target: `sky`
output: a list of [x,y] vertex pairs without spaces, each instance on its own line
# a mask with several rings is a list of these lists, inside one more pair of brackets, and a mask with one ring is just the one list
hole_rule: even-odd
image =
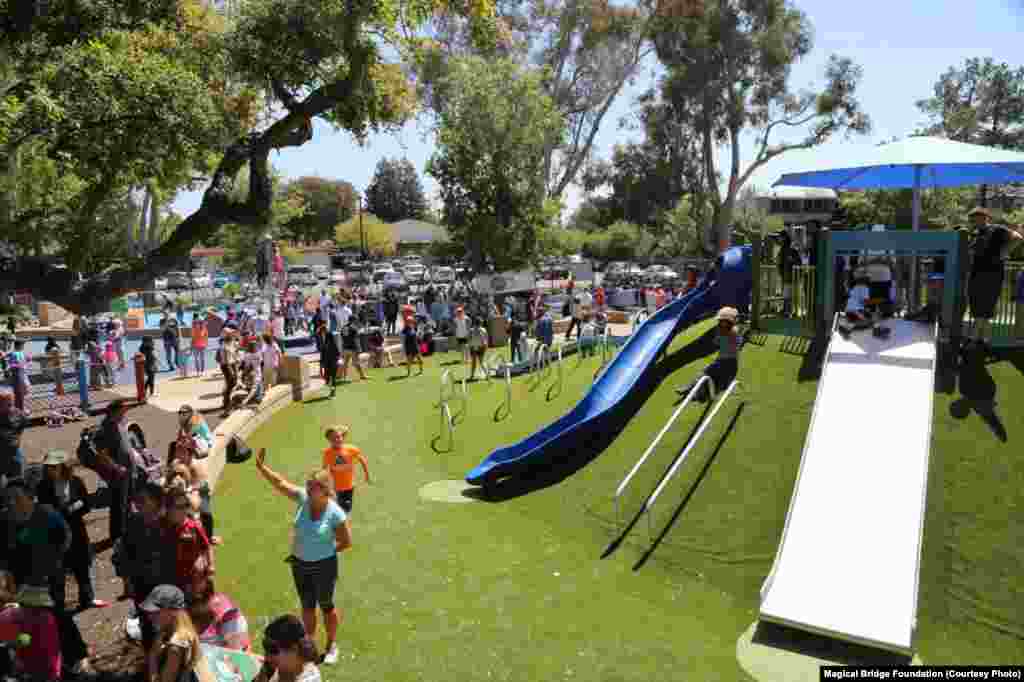
[[[807,14],[814,28],[814,50],[793,69],[790,84],[793,89],[820,87],[829,55],[849,56],[864,69],[857,97],[874,123],[871,134],[846,140],[841,136],[813,149],[789,152],[768,163],[753,174],[749,184],[768,189],[782,174],[842,159],[844,151],[907,135],[927,122],[914,103],[931,95],[934,83],[943,72],[971,57],[989,57],[1016,67],[1024,64],[1024,0],[976,0],[972,2],[938,2],[934,0],[862,0],[855,2],[832,0],[796,0],[795,5]],[[396,134],[371,136],[362,147],[349,136],[317,121],[313,140],[301,147],[272,153],[271,162],[289,179],[308,175],[347,180],[361,193],[371,181],[377,162],[383,158],[407,158],[415,165],[433,205],[438,206],[435,182],[423,172],[434,148],[429,130],[412,122]],[[633,86],[625,88],[605,117],[593,149],[596,157],[609,158],[614,145],[640,139],[641,133],[619,129],[618,121],[631,113],[636,96],[651,86],[658,65],[653,62]],[[179,194],[171,208],[184,216],[198,208],[203,190]],[[568,215],[581,202],[581,190],[572,186],[564,197]],[[751,135],[743,141],[741,168],[755,155]],[[798,139],[772,135],[771,144]]]

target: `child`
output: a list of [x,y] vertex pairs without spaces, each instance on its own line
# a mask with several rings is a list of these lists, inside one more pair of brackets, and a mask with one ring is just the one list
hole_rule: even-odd
[[385,340],[382,331],[380,327],[372,327],[370,331],[368,339],[369,350],[371,357],[371,366],[375,368],[383,368],[386,362],[388,367],[394,366],[390,354],[385,354],[384,347]]
[[420,330],[419,336],[421,344],[421,351],[423,355],[428,356],[432,355],[434,351],[434,344],[435,326],[429,317],[423,317],[417,328]]
[[262,371],[262,365],[263,357],[259,343],[256,341],[251,341],[248,346],[248,352],[243,362],[244,368],[244,372],[248,374],[250,385],[250,392],[245,402],[258,406],[263,399],[264,385]]
[[107,381],[107,367],[104,361],[102,351],[97,340],[89,340],[86,346],[86,350],[90,361],[90,380],[91,388],[96,389],[100,389]]
[[342,328],[341,333],[341,337],[343,357],[341,368],[341,373],[342,381],[347,381],[348,370],[350,364],[354,364],[362,381],[370,379],[366,374],[362,366],[360,359],[360,345],[359,330],[354,319]]
[[176,485],[167,491],[167,510],[166,515],[168,548],[173,547],[171,554],[173,558],[173,582],[188,595],[191,590],[197,572],[204,572],[208,575],[214,574],[214,561],[212,545],[202,525],[192,514],[194,507],[192,496],[183,486]]
[[179,376],[182,378],[188,378],[190,375],[190,371],[192,354],[190,353],[179,352],[178,357],[178,362]]
[[420,353],[415,320],[408,318],[404,320],[401,336],[402,334],[403,351],[406,357],[405,363],[407,368],[407,377],[411,375],[412,362],[416,362],[419,366],[419,374],[423,374],[424,368],[422,359]]
[[847,338],[852,330],[870,328],[873,324],[866,311],[867,303],[870,299],[869,278],[865,269],[859,268],[854,275],[854,286],[850,291],[844,315],[845,319],[849,324],[838,324],[838,330],[843,337]]
[[582,326],[581,335],[579,342],[579,350],[583,357],[589,357],[595,354],[596,328],[590,318],[587,318]]
[[118,358],[116,353],[114,340],[108,338],[106,342],[103,357],[105,368],[105,375],[108,387],[112,387],[114,383],[113,379],[115,366],[118,362]]
[[340,425],[327,428],[325,434],[330,446],[323,451],[323,467],[330,472],[335,483],[336,499],[338,504],[351,519],[353,505],[354,483],[354,474],[355,462],[358,461],[363,470],[365,483],[370,484],[370,477],[366,459],[359,448],[345,443],[346,438],[350,430],[348,426]]
[[469,327],[469,319],[466,317],[463,306],[459,305],[456,309],[455,316],[453,322],[457,346],[462,353],[464,365],[469,359],[468,347]]
[[[704,370],[703,375],[711,378],[716,394],[726,390],[735,378],[738,372],[738,358],[743,342],[743,338],[737,331],[738,311],[733,307],[722,307],[717,315],[718,327],[718,340],[719,354],[717,359]],[[698,394],[694,399],[698,402],[706,402],[712,397],[705,381]],[[684,397],[689,394],[698,381],[696,381],[685,387],[677,389],[677,393]]]
[[469,348],[471,359],[471,369],[470,380],[474,380],[476,367],[479,364],[486,377],[487,370],[484,364],[485,355],[488,344],[489,345],[487,332],[483,327],[481,322],[472,319],[471,323],[469,341]]
[[151,396],[155,394],[155,377],[158,367],[158,363],[153,338],[148,336],[143,338],[138,352],[144,356],[145,385],[144,389],[147,396]]

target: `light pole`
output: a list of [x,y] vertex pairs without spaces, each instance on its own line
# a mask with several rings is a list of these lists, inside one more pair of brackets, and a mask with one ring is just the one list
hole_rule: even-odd
[[365,261],[367,257],[367,245],[364,233],[363,222],[363,197],[360,193],[358,197],[358,211],[360,235],[360,243],[362,255],[362,259]]

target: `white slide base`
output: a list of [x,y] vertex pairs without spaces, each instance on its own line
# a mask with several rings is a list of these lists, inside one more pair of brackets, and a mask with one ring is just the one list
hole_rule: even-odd
[[874,338],[869,330],[854,332],[848,341],[834,333],[783,534],[773,569],[762,590],[760,619],[866,645],[910,655],[916,619],[917,593],[931,429],[936,343],[933,327],[894,319],[884,324],[892,330],[889,339]]

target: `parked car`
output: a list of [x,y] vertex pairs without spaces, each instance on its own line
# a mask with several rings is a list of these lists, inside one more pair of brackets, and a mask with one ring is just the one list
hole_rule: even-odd
[[212,283],[213,287],[216,288],[221,289],[229,283],[230,281],[226,273],[217,273],[213,276]]
[[330,274],[330,283],[337,285],[343,285],[347,280],[344,270],[332,270]]
[[310,266],[304,265],[297,265],[288,268],[288,280],[289,284],[293,284],[300,287],[307,286],[316,286],[318,283],[318,279]]
[[181,271],[173,271],[167,273],[167,289],[187,289],[193,286],[191,278],[188,273]]
[[212,277],[207,273],[200,271],[193,271],[191,274],[192,285],[196,288],[209,288],[213,286]]
[[168,279],[165,277],[156,277],[153,282],[153,286],[154,290],[166,290],[168,287]]
[[455,272],[453,268],[445,266],[442,266],[435,269],[432,279],[433,283],[438,283],[449,284],[455,281]]
[[424,266],[420,264],[414,264],[405,266],[403,273],[405,278],[409,283],[418,284],[429,280],[428,272]]
[[647,278],[661,282],[677,279],[680,275],[666,265],[655,264],[648,267],[644,274]]
[[328,280],[330,276],[330,272],[329,268],[325,265],[319,264],[315,264],[311,266],[311,267],[314,274],[318,280]]
[[393,289],[404,290],[408,288],[407,282],[401,273],[393,271],[390,271],[385,273],[381,282],[383,290]]
[[382,265],[375,268],[372,275],[372,283],[381,283],[388,274],[394,274],[395,272],[393,268],[389,265]]

